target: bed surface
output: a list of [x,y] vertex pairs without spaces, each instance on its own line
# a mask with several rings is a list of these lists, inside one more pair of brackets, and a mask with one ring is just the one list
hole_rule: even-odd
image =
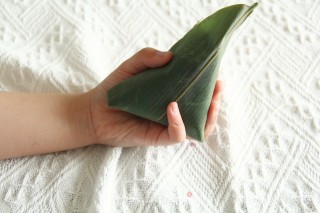
[[[225,87],[222,97],[222,104],[217,126],[212,136],[203,144],[188,140],[181,144],[165,147],[112,148],[96,146],[65,152],[0,161],[0,212],[214,212],[320,212],[320,2],[309,0],[303,1],[293,0],[287,1],[261,0],[259,6],[243,25],[237,30],[228,47],[221,64],[221,74]],[[237,3],[253,4],[253,1],[192,0],[184,1],[102,0],[98,1],[62,0],[29,0],[17,1],[0,1],[0,91],[77,93],[86,91],[97,85],[101,81],[123,61],[142,48],[149,46],[165,51],[179,39],[198,21],[225,6]]]

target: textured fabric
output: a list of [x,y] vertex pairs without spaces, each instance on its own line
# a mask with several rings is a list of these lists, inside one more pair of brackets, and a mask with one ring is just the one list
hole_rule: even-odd
[[[261,0],[259,6],[233,37],[221,64],[221,76],[225,84],[218,124],[213,135],[203,144],[188,140],[181,144],[165,147],[110,148],[102,146],[96,146],[65,152],[0,161],[0,212],[214,212],[320,212],[320,206],[320,10],[320,2],[311,0]],[[240,1],[206,0],[175,1],[163,0],[152,1],[106,0],[93,1],[87,0],[1,0],[0,5],[0,91],[9,91],[76,93],[86,91],[97,84],[124,60],[143,47],[150,46],[163,50],[167,49],[180,38],[198,21],[220,8]],[[241,1],[250,5],[254,1]]]

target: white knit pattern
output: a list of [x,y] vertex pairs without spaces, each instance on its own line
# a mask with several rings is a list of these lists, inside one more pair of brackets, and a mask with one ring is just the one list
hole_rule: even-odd
[[[103,146],[95,146],[72,151],[0,161],[0,212],[320,212],[320,21],[320,2],[312,0],[261,0],[259,6],[234,35],[223,59],[221,67],[221,76],[225,84],[218,124],[213,135],[203,144],[188,140],[181,144],[165,147],[112,148]],[[0,91],[77,93],[87,91],[95,86],[123,61],[141,48],[149,46],[162,50],[168,49],[198,21],[225,6],[237,3],[253,4],[253,1],[219,0],[156,0],[152,1],[134,0],[1,0],[0,5]]]

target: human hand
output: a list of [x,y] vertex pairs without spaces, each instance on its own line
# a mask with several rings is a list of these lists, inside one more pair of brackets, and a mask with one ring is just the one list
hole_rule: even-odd
[[[186,138],[186,130],[176,102],[170,102],[167,108],[168,127],[159,124],[116,109],[110,108],[107,103],[107,95],[108,90],[122,81],[143,71],[149,68],[153,68],[160,67],[166,64],[172,59],[173,55],[171,52],[161,52],[151,48],[145,48],[140,51],[124,62],[101,83],[95,88],[87,93],[89,99],[90,117],[92,128],[96,137],[95,143],[116,146],[128,147],[137,146],[151,146],[168,145],[184,141]],[[222,82],[218,80],[216,84],[210,107],[208,113],[205,131],[205,139],[213,132],[215,126],[220,105],[220,94],[222,90]]]

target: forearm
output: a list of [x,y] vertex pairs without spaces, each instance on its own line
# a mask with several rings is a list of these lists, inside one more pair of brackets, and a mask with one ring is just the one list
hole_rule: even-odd
[[2,92],[0,95],[0,159],[59,151],[72,149],[86,146],[91,144],[94,139],[91,128],[90,122],[89,103],[84,95],[41,94],[11,93]]

